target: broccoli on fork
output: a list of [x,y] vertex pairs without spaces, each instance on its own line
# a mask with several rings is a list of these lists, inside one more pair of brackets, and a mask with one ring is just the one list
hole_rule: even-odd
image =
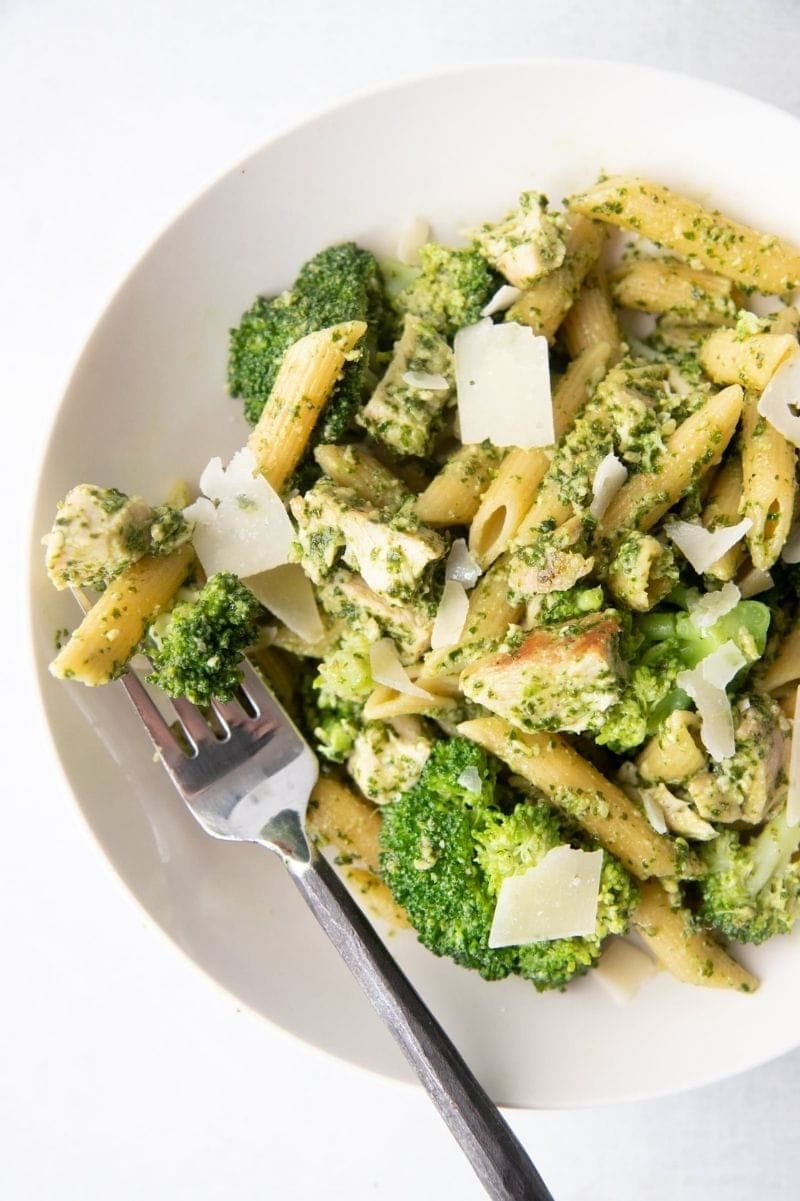
[[511,806],[500,807],[495,763],[480,747],[462,738],[436,743],[417,784],[384,809],[382,833],[382,872],[399,903],[405,907],[422,943],[438,955],[447,956],[491,980],[517,974],[531,981],[537,989],[560,988],[595,964],[600,955],[602,940],[609,933],[624,933],[637,898],[636,886],[617,861],[604,852],[596,932],[592,936],[565,938],[513,947],[491,948],[487,945],[501,880],[537,864],[550,849],[571,842],[586,847],[585,837],[575,834],[546,802],[510,796]]
[[220,572],[210,578],[193,600],[180,601],[170,612],[157,620],[150,632],[156,645],[148,650],[154,669],[148,679],[172,697],[184,697],[198,705],[206,705],[214,698],[224,701],[231,700],[241,680],[240,661],[245,651],[255,640],[263,607],[234,573]]

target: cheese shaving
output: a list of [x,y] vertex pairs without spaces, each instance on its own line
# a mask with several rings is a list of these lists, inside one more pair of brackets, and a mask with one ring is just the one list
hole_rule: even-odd
[[461,440],[465,443],[478,443],[487,439],[495,445],[525,448],[552,445],[555,440],[549,373],[548,339],[534,334],[532,328],[513,322],[493,323],[489,317],[457,332],[454,345],[458,409]]
[[445,578],[460,583],[467,589],[473,588],[482,573],[480,567],[468,550],[467,543],[462,537],[454,541],[447,559],[445,570]]
[[640,796],[645,814],[653,830],[660,834],[666,834],[668,830],[664,810],[655,795],[655,789],[641,789]]
[[786,822],[789,827],[795,827],[800,821],[800,705],[796,701],[793,722],[793,727],[788,778],[788,791],[786,807]]
[[472,766],[468,766],[461,772],[456,781],[458,785],[468,791],[478,795],[482,792],[482,781],[479,773],[476,767]]
[[589,852],[577,850],[569,846],[559,846],[551,850],[534,866],[520,874],[507,877],[501,882],[488,943],[492,948],[525,944],[575,936],[586,936],[595,933],[603,855],[601,850]]
[[800,416],[797,411],[800,404],[800,353],[796,352],[783,362],[775,372],[763,392],[758,403],[758,413],[762,416],[781,434],[796,447],[800,447]]
[[606,455],[599,464],[595,473],[592,485],[593,497],[590,506],[590,512],[593,517],[598,520],[603,516],[611,501],[627,479],[628,474],[627,469],[613,452]]
[[739,581],[740,594],[743,599],[748,599],[774,587],[774,580],[769,571],[754,568]]
[[781,560],[788,564],[795,564],[800,562],[800,525],[791,531],[783,547],[781,554]]
[[741,539],[752,528],[752,519],[745,518],[731,526],[721,526],[711,532],[699,524],[675,519],[665,523],[664,531],[680,550],[698,574],[703,574]]
[[419,261],[419,251],[422,246],[429,242],[431,235],[431,227],[428,221],[420,217],[412,218],[401,232],[397,242],[396,255],[399,261],[405,265],[412,266],[417,265]]
[[440,391],[448,391],[450,387],[448,380],[440,374],[408,370],[403,374],[402,379],[410,388],[417,390]]
[[611,936],[603,945],[602,955],[596,967],[591,973],[592,978],[596,979],[613,1000],[621,1004],[626,1004],[632,999],[644,982],[657,974],[659,970],[658,966],[648,954],[633,943],[623,938]]
[[480,317],[489,317],[499,312],[507,310],[522,294],[522,290],[515,286],[506,284],[501,286],[480,312]]
[[370,646],[370,665],[373,681],[392,689],[398,693],[423,699],[428,701],[432,699],[431,694],[414,684],[399,659],[393,641],[389,638],[382,638]]
[[200,478],[200,488],[205,495],[183,510],[184,516],[196,525],[192,541],[198,557],[208,577],[225,570],[244,578],[253,576],[288,562],[294,531],[283,503],[277,493],[257,471],[255,459],[248,446],[235,453],[226,469],[219,457],[211,459]]
[[694,701],[701,719],[700,738],[709,753],[717,762],[729,758],[735,751],[734,729],[730,703],[726,691],[727,686],[747,661],[735,643],[729,640],[705,658],[692,670],[679,673],[676,682]]
[[697,600],[689,606],[689,614],[692,624],[700,631],[707,630],[736,606],[740,600],[742,595],[737,585],[731,582],[726,582],[720,590],[704,594]]
[[246,585],[266,608],[300,638],[311,646],[323,638],[325,631],[320,617],[311,583],[298,564],[287,564],[245,579]]
[[449,578],[445,583],[431,634],[431,649],[437,651],[456,645],[460,640],[468,614],[469,600],[463,585]]

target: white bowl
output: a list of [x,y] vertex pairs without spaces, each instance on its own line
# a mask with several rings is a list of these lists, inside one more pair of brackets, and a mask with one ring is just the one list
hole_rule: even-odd
[[[391,251],[397,230],[413,215],[427,216],[440,239],[507,206],[525,186],[542,188],[556,201],[603,170],[652,175],[764,228],[800,241],[800,125],[787,114],[719,87],[644,68],[577,60],[492,65],[395,87],[324,114],[265,147],[210,188],[158,239],[118,292],[87,344],[60,408],[41,475],[35,525],[40,533],[49,527],[55,502],[73,483],[86,479],[159,498],[176,476],[193,479],[211,455],[233,452],[247,435],[239,404],[224,394],[227,331],[256,294],[285,287],[304,258],[331,242],[352,237],[377,250]],[[171,789],[118,687],[94,691],[56,683],[47,674],[55,629],[76,622],[71,600],[50,589],[41,566],[41,549],[34,538],[31,592],[36,660],[47,718],[69,782],[98,843],[138,901],[180,948],[235,996],[286,1030],[333,1054],[390,1076],[409,1076],[399,1054],[309,915],[277,861],[254,848],[216,842],[203,836]],[[800,961],[796,939],[784,938],[742,956],[764,981],[754,997],[681,986],[663,974],[647,984],[627,1007],[614,1004],[590,977],[561,994],[540,995],[519,979],[490,984],[431,955],[405,934],[390,941],[399,959],[496,1100],[521,1107],[572,1106],[669,1093],[724,1077],[786,1051],[799,1043]]]

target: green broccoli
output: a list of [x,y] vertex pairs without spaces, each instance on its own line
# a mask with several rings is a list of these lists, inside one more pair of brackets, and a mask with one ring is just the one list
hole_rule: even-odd
[[172,697],[184,697],[198,705],[206,705],[214,698],[224,701],[231,700],[241,680],[240,661],[247,647],[255,641],[263,607],[234,573],[221,572],[213,575],[192,600],[181,601],[151,631],[155,645],[147,648],[154,669],[148,679]]
[[[469,740],[457,738],[435,745],[418,782],[383,811],[381,869],[398,902],[405,907],[422,943],[438,955],[444,955],[492,980],[516,973],[533,982],[537,989],[562,988],[574,976],[587,970],[599,957],[601,940],[608,933],[625,931],[637,890],[620,865],[605,854],[597,931],[591,938],[562,939],[516,947],[489,948],[488,940],[501,879],[535,864],[552,848],[570,841],[586,847],[584,836],[576,836],[545,802],[528,800],[515,804],[508,813],[500,806],[495,761]],[[480,792],[470,790],[464,777],[465,770],[480,782]]]
[[393,307],[399,314],[412,313],[434,327],[446,338],[452,338],[459,329],[479,321],[482,310],[499,286],[504,282],[475,247],[453,248],[430,242],[419,250],[420,266],[415,268],[393,263],[383,264],[387,289]]
[[340,441],[351,424],[352,418],[374,382],[373,361],[384,320],[385,304],[382,281],[377,262],[371,253],[350,242],[323,249],[302,267],[292,288],[273,299],[259,297],[242,317],[239,325],[231,330],[228,365],[228,385],[231,395],[243,399],[245,416],[252,425],[257,422],[275,380],[284,353],[291,344],[307,334],[343,321],[366,320],[369,327],[360,357],[347,365],[315,430],[314,442]]
[[732,939],[743,942],[760,943],[774,935],[790,932],[800,912],[800,825],[788,826],[785,808],[767,822],[758,833],[725,829],[713,840],[701,847],[708,873],[700,881],[701,900],[699,919]]
[[[627,648],[623,648],[623,656],[630,665],[630,680],[620,701],[610,709],[596,741],[617,753],[623,753],[639,745],[658,728],[666,716],[675,709],[691,708],[690,698],[675,684],[680,671],[694,668],[703,659],[729,640],[736,644],[750,665],[764,653],[771,611],[759,601],[747,600],[740,602],[708,629],[698,630],[685,609],[661,608],[650,613],[634,616]],[[698,593],[677,590],[672,596],[688,604]]]

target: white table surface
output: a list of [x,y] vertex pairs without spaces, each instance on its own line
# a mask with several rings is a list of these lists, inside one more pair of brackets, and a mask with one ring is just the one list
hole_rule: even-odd
[[[587,0],[408,0],[394,4],[373,0],[128,0],[0,0],[0,362],[6,447],[1,481],[5,536],[23,582],[27,511],[45,431],[72,363],[105,301],[151,238],[208,180],[285,126],[363,88],[465,62],[545,54],[578,54],[653,63],[728,83],[800,114],[800,12],[792,0]],[[70,800],[37,713],[20,609],[22,588],[10,568],[1,591],[7,641],[1,698],[7,749],[2,802],[12,816],[0,844],[0,933],[4,971],[0,991],[0,1196],[6,1201],[247,1201],[251,1198],[428,1201],[484,1195],[420,1092],[378,1079],[311,1051],[240,1008],[175,951],[130,900],[105,864]],[[800,1197],[800,1052],[747,1075],[677,1099],[591,1111],[509,1115],[560,1201],[766,1201]]]

